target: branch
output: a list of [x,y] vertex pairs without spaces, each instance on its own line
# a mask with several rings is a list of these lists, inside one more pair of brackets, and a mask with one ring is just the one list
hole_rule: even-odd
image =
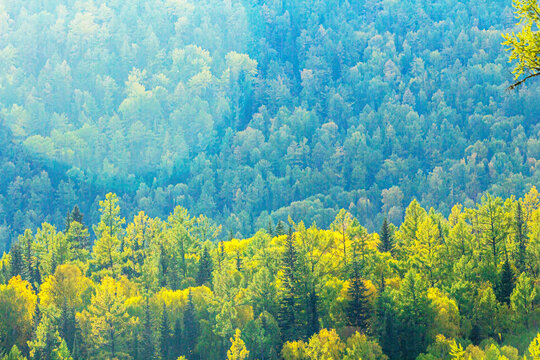
[[532,74],[517,82],[508,87],[507,90],[513,90],[517,87],[519,86],[527,80],[534,77],[539,76],[540,76],[540,72],[538,72],[533,74]]

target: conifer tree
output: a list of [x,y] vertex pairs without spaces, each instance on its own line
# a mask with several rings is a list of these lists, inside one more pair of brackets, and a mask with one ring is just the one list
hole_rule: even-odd
[[10,267],[11,271],[10,273],[10,277],[14,277],[18,275],[22,275],[24,271],[24,263],[22,251],[20,244],[18,240],[16,240],[11,247],[10,253],[11,257],[10,262]]
[[399,340],[398,328],[397,326],[398,322],[395,303],[388,290],[384,290],[377,298],[376,307],[376,313],[377,315],[375,328],[379,341],[384,353],[392,360],[400,359]]
[[16,345],[13,345],[11,349],[7,355],[3,357],[2,356],[2,360],[27,360],[27,358],[23,356],[22,352],[19,349]]
[[183,344],[183,340],[182,327],[180,318],[177,318],[174,325],[174,329],[172,339],[172,346],[171,350],[172,354],[172,358],[175,359],[181,356],[182,354]]
[[516,265],[520,272],[525,271],[526,256],[527,240],[527,224],[524,218],[523,210],[520,202],[518,200],[514,217],[515,233],[515,241],[517,244],[517,248]]
[[393,238],[387,218],[384,218],[381,228],[379,236],[380,241],[378,245],[378,248],[380,252],[388,252],[392,253],[393,249]]
[[160,327],[160,351],[161,359],[165,360],[170,358],[170,347],[171,341],[170,328],[168,314],[167,309],[165,304],[163,304],[161,320]]
[[314,287],[309,293],[307,300],[307,318],[308,316],[307,327],[306,338],[311,338],[311,336],[319,332],[320,328],[319,322],[318,305],[318,296]]
[[510,305],[510,297],[514,289],[515,278],[508,259],[504,263],[502,269],[498,286],[498,291],[497,293],[499,301]]
[[266,229],[268,234],[271,236],[275,235],[274,234],[274,231],[273,224],[271,219],[269,219],[267,229]]
[[190,360],[196,357],[195,350],[199,334],[199,324],[196,315],[191,290],[189,290],[188,297],[188,301],[184,315],[184,334],[185,354]]
[[283,279],[282,277],[283,287],[278,318],[284,341],[294,340],[297,335],[296,332],[297,293],[296,295],[297,285],[296,272],[297,252],[292,231],[289,227],[289,233],[285,241],[285,250],[281,259]]
[[199,286],[212,281],[212,274],[213,268],[212,259],[209,252],[207,247],[205,246],[201,257],[199,261],[199,266],[197,276],[197,283]]
[[278,236],[286,234],[285,225],[283,222],[284,221],[279,220],[275,230],[275,235]]
[[152,319],[150,311],[149,300],[148,296],[146,296],[145,305],[145,309],[143,325],[142,342],[142,354],[144,359],[153,359],[154,355],[155,348],[153,328]]
[[75,331],[75,315],[74,310],[69,307],[65,300],[61,310],[59,334],[67,342],[65,343],[70,345],[68,347],[72,352],[73,346]]
[[348,290],[349,302],[347,308],[347,313],[349,325],[360,328],[365,332],[367,329],[370,310],[365,287],[364,282],[361,276],[356,250],[357,249],[353,248],[353,254],[352,273],[350,278],[350,282]]

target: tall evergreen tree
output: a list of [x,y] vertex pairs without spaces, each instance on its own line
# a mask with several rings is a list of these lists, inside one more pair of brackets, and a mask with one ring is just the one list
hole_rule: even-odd
[[71,353],[73,350],[73,345],[76,325],[75,314],[74,310],[68,306],[68,305],[64,298],[64,303],[61,310],[60,322],[60,326],[59,331],[60,335],[66,342]]
[[170,350],[171,340],[169,320],[166,306],[167,305],[163,304],[161,320],[160,327],[160,350],[161,360],[165,360],[170,358]]
[[297,285],[296,272],[297,252],[291,228],[289,229],[289,233],[285,241],[285,250],[281,259],[283,278],[282,277],[283,286],[278,319],[282,334],[283,341],[288,341],[293,340],[297,337],[296,330],[297,321],[296,317],[297,307]]
[[10,253],[11,257],[10,262],[10,277],[14,277],[18,275],[22,275],[24,272],[24,261],[22,251],[20,244],[18,240],[16,240],[11,247]]
[[195,350],[199,334],[199,324],[197,319],[194,305],[191,290],[190,290],[188,294],[188,301],[184,315],[184,333],[185,355],[190,359],[196,358]]
[[381,228],[379,236],[380,241],[378,245],[378,248],[380,252],[388,252],[392,253],[393,251],[394,244],[393,243],[393,236],[391,232],[390,226],[387,220],[387,218],[384,218]]
[[320,329],[318,309],[318,296],[314,287],[309,293],[307,300],[307,326],[306,339],[311,338],[314,334],[318,333]]
[[274,231],[273,224],[271,219],[269,219],[267,229],[267,233],[272,236],[274,236]]
[[515,283],[515,277],[508,259],[504,263],[501,272],[498,286],[497,287],[497,296],[499,301],[510,305],[510,297],[514,289]]
[[349,300],[347,308],[347,313],[349,325],[359,328],[366,332],[368,325],[368,321],[370,312],[368,299],[366,294],[367,290],[362,279],[358,262],[356,248],[353,248],[352,269],[348,291]]
[[399,345],[398,322],[395,303],[392,298],[388,290],[384,290],[378,295],[376,303],[376,315],[375,330],[384,353],[392,360],[396,360],[401,359]]
[[177,318],[174,325],[174,329],[172,338],[171,342],[172,344],[171,348],[172,358],[175,359],[179,358],[182,354],[182,350],[184,346],[183,340],[182,327],[180,318]]
[[212,275],[213,267],[212,259],[209,252],[207,247],[205,245],[203,252],[199,261],[199,266],[197,276],[197,284],[200,286],[206,283],[210,283],[212,279]]
[[154,336],[152,319],[150,311],[149,300],[148,296],[146,296],[144,319],[142,333],[142,353],[143,359],[149,359],[149,360],[154,358],[155,350]]
[[518,200],[514,217],[515,235],[515,241],[517,244],[517,248],[516,265],[520,272],[525,271],[526,259],[527,237],[527,223],[525,220],[523,211],[520,200],[519,202]]

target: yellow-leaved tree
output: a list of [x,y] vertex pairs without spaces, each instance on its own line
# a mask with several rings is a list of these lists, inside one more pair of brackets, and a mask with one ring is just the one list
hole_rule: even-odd
[[521,31],[516,34],[514,32],[503,34],[505,40],[502,44],[508,46],[507,50],[512,51],[508,61],[517,61],[513,71],[516,82],[509,87],[512,89],[533,77],[540,75],[540,7],[537,0],[514,0],[515,15],[519,20],[518,25],[522,25]]

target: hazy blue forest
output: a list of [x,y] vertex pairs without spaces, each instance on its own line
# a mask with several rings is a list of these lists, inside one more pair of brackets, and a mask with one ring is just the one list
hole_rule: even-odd
[[540,83],[531,81],[512,92],[504,91],[513,79],[500,33],[516,28],[511,1],[302,1],[186,1],[182,0],[112,1],[1,0],[0,5],[0,244],[5,245],[27,228],[35,228],[45,221],[62,227],[67,213],[77,203],[89,224],[99,220],[98,203],[109,190],[118,193],[123,215],[130,218],[141,209],[151,216],[165,216],[178,204],[197,214],[204,214],[223,226],[222,234],[246,235],[288,217],[328,227],[341,207],[346,209],[371,231],[379,228],[385,214],[394,225],[402,221],[405,208],[413,198],[447,215],[455,202],[473,206],[485,190],[499,196],[522,195],[540,181],[539,100]]

